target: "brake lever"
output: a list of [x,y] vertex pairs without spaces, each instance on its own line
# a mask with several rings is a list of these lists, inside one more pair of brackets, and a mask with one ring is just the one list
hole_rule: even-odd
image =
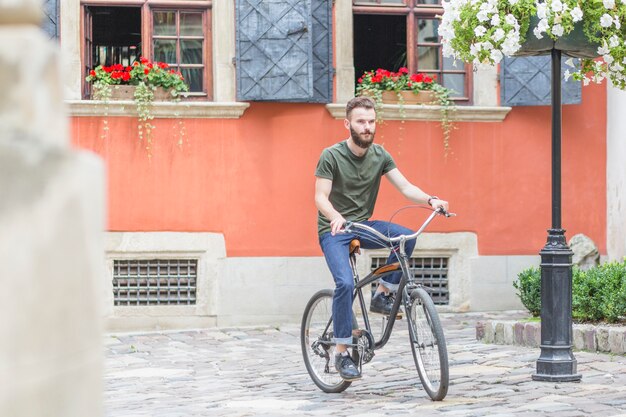
[[457,216],[457,214],[456,213],[452,213],[447,211],[441,207],[440,207],[435,210],[440,214],[443,215],[448,218]]

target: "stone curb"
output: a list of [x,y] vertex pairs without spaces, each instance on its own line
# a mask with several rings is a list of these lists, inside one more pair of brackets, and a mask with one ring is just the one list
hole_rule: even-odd
[[[479,321],[476,325],[476,339],[485,343],[490,343],[508,345],[515,345],[531,347],[539,347],[541,342],[541,322],[525,322],[513,321],[493,320],[491,321]],[[596,326],[588,324],[573,324],[573,349],[618,354],[626,354],[626,326]]]

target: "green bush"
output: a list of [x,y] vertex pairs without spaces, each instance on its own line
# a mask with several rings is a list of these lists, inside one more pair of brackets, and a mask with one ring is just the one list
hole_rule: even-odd
[[[572,291],[572,315],[574,319],[581,321],[600,321],[615,322],[626,315],[626,258],[621,262],[611,262],[583,271],[575,267],[573,268]],[[537,268],[533,267],[522,271],[518,274],[518,278],[513,284],[522,303],[534,317],[539,315],[541,306],[541,271]]]
[[539,316],[541,307],[541,274],[539,268],[532,267],[522,271],[518,275],[518,280],[513,283],[513,286],[518,290],[517,294],[522,303],[533,316]]

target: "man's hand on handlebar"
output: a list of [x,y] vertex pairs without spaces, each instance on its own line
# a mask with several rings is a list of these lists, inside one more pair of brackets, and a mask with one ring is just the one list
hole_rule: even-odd
[[346,222],[345,218],[343,216],[339,215],[330,221],[331,233],[332,237],[338,233],[342,232],[343,227]]
[[432,208],[436,210],[439,209],[443,209],[443,212],[446,213],[448,212],[449,203],[447,201],[440,199],[436,197],[431,197],[431,199],[429,199],[429,204]]

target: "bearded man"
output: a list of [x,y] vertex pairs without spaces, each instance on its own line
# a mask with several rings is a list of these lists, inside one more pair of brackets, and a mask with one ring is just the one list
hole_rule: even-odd
[[[335,368],[344,380],[351,381],[361,378],[360,371],[349,354],[347,344],[352,343],[352,309],[354,286],[353,275],[349,260],[349,245],[353,239],[358,238],[365,249],[383,248],[381,244],[366,237],[342,232],[346,221],[360,222],[369,225],[385,235],[393,237],[403,234],[413,234],[411,230],[391,222],[369,220],[373,212],[382,176],[386,177],[396,189],[408,199],[418,204],[430,205],[435,209],[441,207],[448,211],[448,202],[427,194],[407,180],[399,170],[390,154],[381,146],[374,143],[376,127],[376,111],[374,101],[367,97],[356,97],[347,103],[344,124],[350,134],[349,138],[323,150],[315,172],[315,201],[318,212],[318,232],[320,245],[336,285],[334,293],[332,312],[335,349]],[[393,304],[393,294],[396,290],[401,277],[401,270],[381,281],[371,301],[370,312],[388,315]],[[407,255],[411,256],[416,240],[412,240],[405,245]],[[393,250],[388,258],[388,263],[398,262]]]

